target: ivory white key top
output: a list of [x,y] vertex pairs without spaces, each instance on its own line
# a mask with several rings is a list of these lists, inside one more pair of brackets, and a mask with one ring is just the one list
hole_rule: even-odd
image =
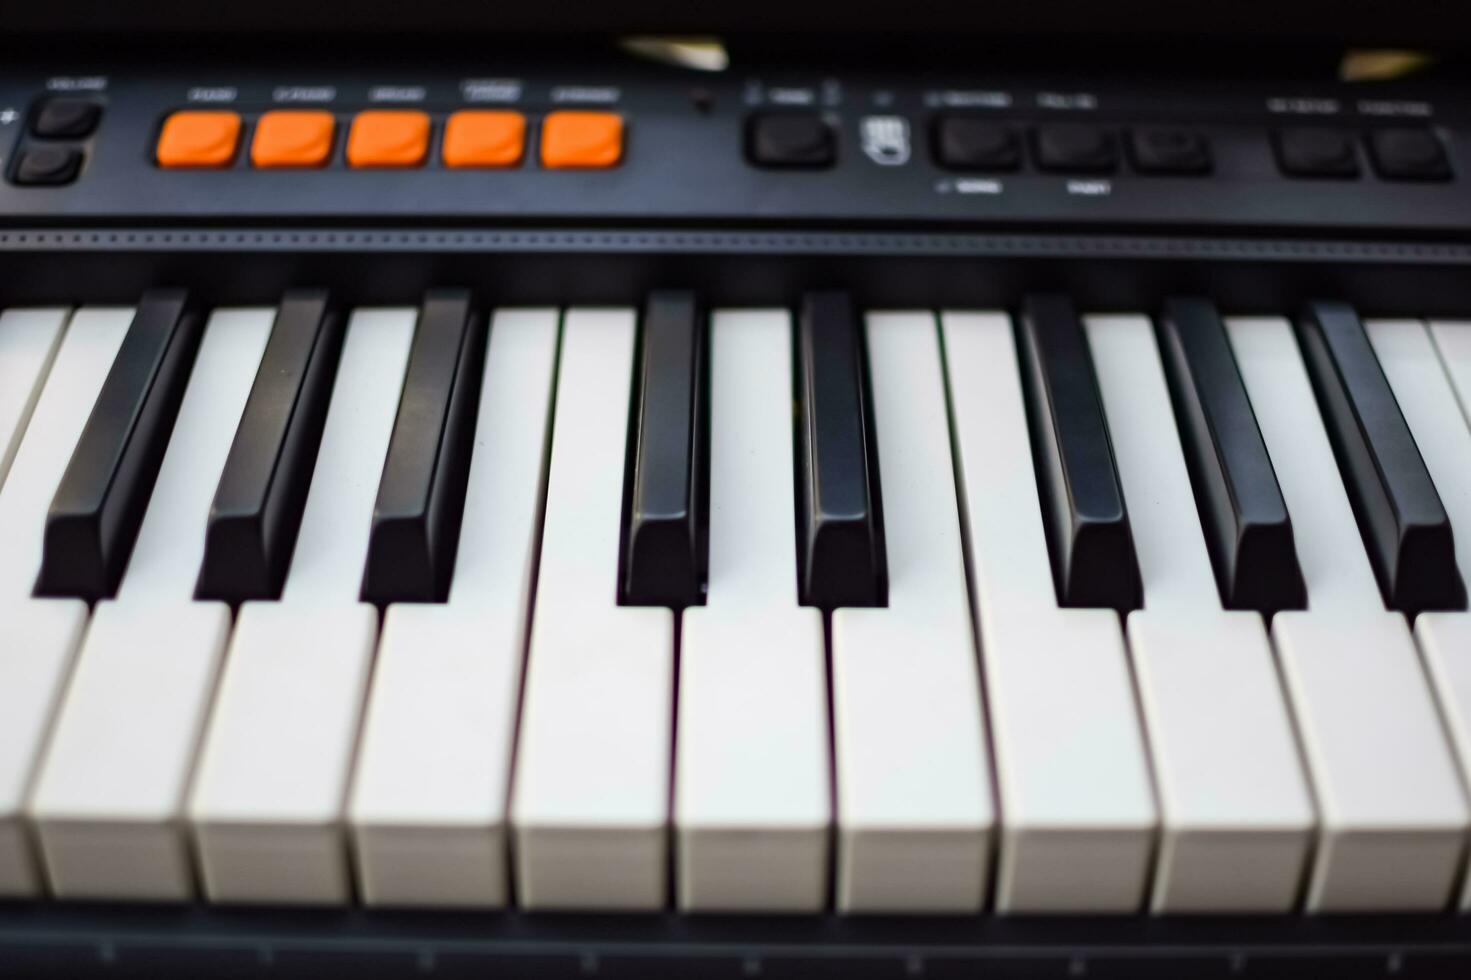
[[635,337],[635,314],[630,309],[569,309],[564,319],[540,564],[515,769],[512,811],[519,902],[527,908],[658,908],[664,903],[673,705],[673,621],[670,609],[616,605],[621,508]]
[[87,609],[83,601],[30,598],[41,563],[44,526],[51,500],[132,320],[132,309],[86,308],[72,315],[0,493],[0,896],[36,894],[42,882],[22,820],[24,804],[31,787],[41,751],[86,622]]
[[1281,318],[1228,318],[1227,331],[1290,512],[1308,595],[1308,610],[1278,612],[1271,627],[1319,811],[1320,836],[1305,898],[1309,912],[1434,910],[1445,906],[1458,871],[1468,819],[1467,805],[1434,702],[1403,616],[1385,610],[1290,324]]
[[684,610],[675,778],[675,823],[678,840],[679,906],[691,910],[818,910],[826,900],[831,807],[825,659],[820,611],[799,606],[793,547],[795,533],[790,316],[783,310],[716,311],[712,321],[709,575],[707,605]]
[[216,311],[207,327],[130,562],[116,599],[98,604],[60,711],[31,805],[52,890],[62,898],[183,900],[191,896],[193,874],[182,827],[184,797],[230,624],[227,605],[192,602],[211,500],[272,327],[272,309]]
[[364,724],[350,806],[361,897],[370,905],[500,906],[506,903],[506,809],[527,613],[534,563],[547,430],[549,425],[559,316],[557,310],[498,310],[491,323],[471,466],[452,586],[445,604],[394,604],[387,611]]
[[1224,612],[1206,546],[1151,322],[1144,316],[1089,316],[1085,323],[1128,509],[1144,587],[1144,608],[1128,614],[1128,635],[1153,762],[1161,815],[1161,832],[1152,899],[1152,910],[1163,913],[1288,912],[1295,901],[1311,838],[1314,814],[1263,620],[1256,612]]
[[[1451,521],[1458,569],[1464,582],[1471,579],[1471,426],[1467,410],[1471,403],[1471,322],[1400,321],[1366,321],[1368,336]],[[1434,685],[1464,779],[1471,782],[1471,611],[1423,613],[1415,618],[1414,631]],[[1468,884],[1461,897],[1462,909],[1471,908],[1471,888]]]
[[844,608],[833,613],[833,696],[837,768],[839,851],[837,903],[842,910],[866,912],[977,912],[983,901],[994,816],[976,647],[970,619],[938,329],[933,313],[870,313],[865,320],[883,505],[889,579],[888,608]]
[[961,496],[967,517],[972,574],[999,792],[1001,834],[996,892],[997,910],[1005,913],[1133,912],[1143,904],[1157,814],[1123,640],[1115,612],[1098,609],[1062,609],[1058,606],[1042,523],[1012,326],[1006,314],[946,312],[942,321]]
[[0,486],[4,481],[38,398],[63,334],[70,311],[65,308],[7,309],[0,317]]
[[245,602],[238,615],[189,804],[206,896],[216,902],[336,903],[347,901],[351,891],[342,828],[346,793],[376,636],[377,610],[358,601],[378,480],[396,412],[417,315],[413,308],[355,310],[350,320],[294,555],[280,602]]

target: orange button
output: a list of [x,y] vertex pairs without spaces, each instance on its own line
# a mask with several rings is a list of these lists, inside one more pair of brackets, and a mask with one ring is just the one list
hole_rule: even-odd
[[237,112],[222,110],[176,111],[165,120],[156,148],[156,158],[160,166],[171,168],[215,168],[227,166],[234,159],[242,122]]
[[263,113],[257,124],[251,152],[252,161],[256,167],[313,167],[325,165],[331,153],[335,127],[334,116],[325,110],[274,110]]
[[358,113],[352,124],[347,144],[347,160],[352,167],[412,167],[422,165],[427,154],[430,126],[428,114],[414,110],[369,110]]
[[542,125],[541,158],[544,166],[550,168],[606,168],[616,165],[621,158],[623,125],[621,117],[615,113],[594,111],[558,111],[547,114]]
[[447,167],[510,167],[519,163],[523,154],[526,124],[524,116],[520,112],[497,110],[462,110],[452,114],[446,123],[442,153],[443,161]]

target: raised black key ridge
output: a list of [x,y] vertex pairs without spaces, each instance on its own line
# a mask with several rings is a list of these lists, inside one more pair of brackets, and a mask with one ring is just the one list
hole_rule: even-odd
[[707,327],[693,293],[665,291],[651,294],[645,309],[641,329],[635,408],[630,435],[631,473],[624,513],[621,601],[629,604],[680,607],[703,603],[707,570],[708,532],[708,434]]
[[1306,590],[1297,557],[1289,514],[1221,320],[1212,302],[1198,298],[1169,299],[1157,324],[1162,359],[1201,520],[1224,607],[1269,612],[1306,607]]
[[[1079,318],[1067,297],[1045,295],[1026,298],[1020,324],[1018,349],[1042,510],[1059,602],[1062,606],[1111,608],[1123,611],[1140,608],[1142,598],[1141,582],[1129,524],[1090,354]],[[998,460],[996,465],[1012,465],[1010,461]]]
[[1451,525],[1435,487],[1358,316],[1348,304],[1318,301],[1307,306],[1297,324],[1297,335],[1336,459],[1387,606],[1407,613],[1465,608],[1465,592],[1456,567]]
[[212,503],[197,597],[235,602],[279,597],[294,546],[319,446],[343,336],[343,318],[332,309],[327,292],[320,290],[292,290],[284,296]]

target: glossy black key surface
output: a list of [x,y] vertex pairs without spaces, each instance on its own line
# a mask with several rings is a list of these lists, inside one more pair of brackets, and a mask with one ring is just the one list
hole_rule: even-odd
[[1297,334],[1323,419],[1365,544],[1388,607],[1407,612],[1464,608],[1465,594],[1456,568],[1451,524],[1358,315],[1345,303],[1319,302],[1308,305],[1297,323]]
[[343,318],[332,310],[325,290],[294,290],[284,295],[212,503],[197,597],[232,602],[279,597],[292,554],[319,445],[343,336]]
[[485,350],[486,329],[471,314],[469,293],[457,290],[430,292],[421,309],[374,509],[362,598],[375,603],[443,601],[447,597],[463,511]]
[[1221,320],[1212,302],[1197,297],[1170,299],[1157,325],[1161,355],[1201,520],[1225,608],[1265,612],[1306,607],[1306,590],[1296,554],[1290,517]]
[[[1129,524],[1091,357],[1081,323],[1069,300],[1060,296],[1033,296],[1025,300],[1019,328],[1019,356],[1042,509],[1059,601],[1062,606],[1114,608],[1123,612],[1141,607],[1141,582]],[[1011,461],[998,460],[995,465],[1011,465]]]
[[630,437],[631,477],[625,506],[621,582],[623,603],[679,607],[703,603],[706,578],[708,475],[706,324],[693,293],[668,291],[652,293],[643,314],[636,382],[636,402]]
[[44,533],[43,562],[35,593],[46,596],[72,596],[92,600],[113,596],[126,565],[181,402],[200,337],[202,319],[189,308],[183,290],[156,290],[144,294],[52,500]]
[[877,481],[877,462],[864,375],[863,350],[857,317],[846,294],[825,292],[806,295],[801,309],[798,350],[798,397],[800,417],[797,429],[798,467],[797,485],[799,568],[799,590],[802,603],[824,608],[884,605],[887,599],[887,582]]

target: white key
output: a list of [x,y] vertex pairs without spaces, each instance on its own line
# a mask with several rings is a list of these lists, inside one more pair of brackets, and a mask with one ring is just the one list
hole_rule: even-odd
[[571,309],[564,319],[540,564],[515,769],[512,807],[518,899],[525,908],[658,908],[664,903],[673,705],[673,616],[668,609],[617,606],[616,589],[624,470],[636,329],[634,312],[620,309]]
[[1310,608],[1276,614],[1271,628],[1319,811],[1320,837],[1305,899],[1309,912],[1437,910],[1445,905],[1457,872],[1469,815],[1435,704],[1403,616],[1385,609],[1289,322],[1279,318],[1228,318],[1228,333],[1290,513]]
[[825,655],[820,611],[798,605],[794,550],[795,532],[790,315],[777,311],[716,311],[712,322],[709,575],[707,605],[684,611],[680,660],[674,813],[678,844],[678,898],[682,909],[816,911],[826,902],[831,796]]
[[1145,608],[1128,614],[1128,635],[1152,757],[1161,814],[1161,831],[1151,906],[1164,913],[1288,912],[1295,902],[1309,848],[1315,817],[1263,619],[1256,613],[1223,611],[1183,454],[1152,324],[1143,316],[1086,316],[1085,324],[1128,511],[1143,584]]
[[182,825],[184,797],[231,621],[227,605],[192,601],[212,499],[271,330],[273,309],[217,311],[209,321],[125,576],[116,599],[98,604],[58,718],[30,807],[53,892],[63,898],[183,900],[191,896],[193,873]]
[[858,912],[977,912],[983,903],[994,818],[976,647],[970,617],[938,328],[933,313],[869,313],[866,330],[890,586],[886,608],[836,610],[832,620],[833,703],[837,767],[839,842],[837,907]]
[[8,309],[0,317],[0,486],[2,486],[38,398],[63,334],[70,311],[65,308]]
[[364,724],[349,811],[362,900],[369,905],[501,906],[506,903],[506,808],[527,614],[539,526],[540,498],[553,383],[559,317],[556,310],[498,310],[490,328],[473,453],[452,586],[445,604],[394,604],[387,611]]
[[79,600],[30,598],[41,563],[45,520],[51,501],[132,319],[132,309],[88,308],[73,314],[0,494],[0,896],[37,894],[42,883],[21,817],[48,730],[86,622],[87,606]]
[[416,309],[355,310],[350,320],[292,562],[280,602],[246,602],[239,611],[189,804],[206,895],[215,902],[339,903],[347,900],[351,891],[342,829],[346,792],[376,638],[377,610],[358,601],[375,499],[417,319]]
[[1005,314],[947,312],[942,320],[961,496],[968,521],[969,549],[997,777],[1001,831],[995,905],[1002,913],[1133,912],[1142,906],[1156,822],[1155,807],[1126,653],[1116,614],[1110,610],[1058,608],[1041,516],[1011,322]]
[[[1457,564],[1464,583],[1471,580],[1471,430],[1465,408],[1471,404],[1471,323],[1440,322],[1429,325],[1413,321],[1368,321],[1364,326],[1450,519],[1455,540]],[[1471,612],[1422,613],[1415,618],[1414,629],[1466,781],[1471,779]],[[1462,909],[1471,908],[1470,884],[1461,897]]]

